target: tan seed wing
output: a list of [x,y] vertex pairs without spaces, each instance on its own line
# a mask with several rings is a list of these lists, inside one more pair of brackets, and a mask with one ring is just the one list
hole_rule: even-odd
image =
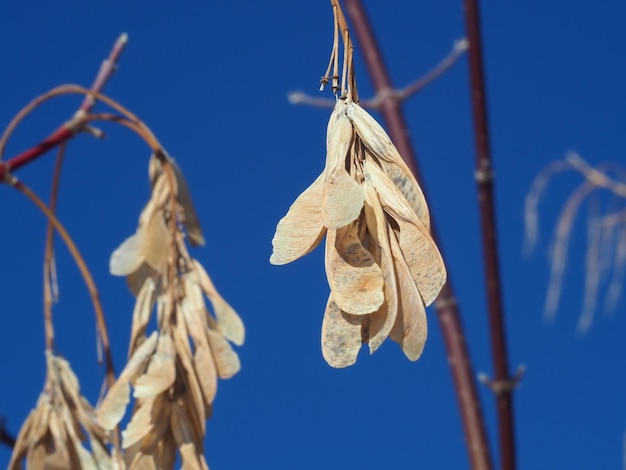
[[199,455],[202,451],[197,446],[202,446],[202,436],[196,436],[190,423],[184,408],[176,403],[172,407],[172,415],[170,419],[172,434],[180,452],[182,463],[182,469],[189,470],[203,470]]
[[383,274],[369,251],[364,248],[358,236],[356,225],[352,224],[346,227],[328,232],[326,247],[326,269],[328,281],[333,293],[333,297],[339,308],[348,313],[359,315],[371,313],[377,310],[382,304],[384,300],[383,287]]
[[187,232],[190,242],[192,246],[201,246],[205,244],[205,240],[203,236],[201,227],[193,205],[190,192],[186,181],[180,168],[174,159],[170,159],[176,176],[178,188],[177,198],[184,212],[183,224]]
[[321,203],[324,184],[324,173],[322,173],[293,203],[284,217],[279,221],[272,241],[273,251],[269,263],[276,265],[282,265],[293,261],[309,253],[318,245],[325,235],[326,230],[322,223],[321,214]]
[[135,351],[115,383],[110,389],[102,403],[97,410],[96,416],[98,420],[105,429],[110,430],[114,429],[121,420],[125,412],[127,406],[130,400],[130,390],[129,383],[142,373],[147,365],[157,345],[158,336],[157,332],[153,332]]
[[366,197],[365,212],[368,230],[369,234],[380,248],[380,267],[384,280],[384,301],[377,311],[371,314],[367,326],[367,337],[370,354],[374,353],[388,336],[396,320],[398,309],[398,289],[389,239],[388,224],[381,205],[374,188],[370,184],[366,184]]
[[243,344],[245,337],[245,329],[242,320],[236,312],[221,296],[216,289],[207,273],[202,266],[197,260],[193,260],[193,264],[197,277],[197,281],[211,302],[216,316],[219,330],[226,338],[238,346]]
[[387,134],[377,121],[365,110],[359,104],[352,102],[348,102],[346,106],[346,114],[350,122],[353,124],[357,134],[371,153],[378,158],[398,165],[405,165],[398,151]]
[[213,356],[219,377],[223,379],[229,378],[236,374],[240,369],[240,361],[238,355],[220,333],[208,329],[207,332]]
[[130,274],[136,270],[142,262],[141,251],[141,240],[138,234],[136,233],[124,241],[112,254],[110,260],[110,274],[117,276],[125,276]]
[[146,373],[138,378],[134,384],[134,398],[140,398],[147,397],[159,394],[171,387],[176,377],[176,371],[175,362],[176,354],[172,339],[168,333],[162,333],[159,337],[155,353],[151,357]]
[[142,256],[146,263],[152,268],[156,270],[160,270],[168,255],[171,242],[171,234],[169,229],[164,222],[163,211],[159,210],[154,212],[152,217],[148,221],[141,239],[141,250]]
[[129,351],[129,357],[131,357],[138,346],[139,339],[144,336],[156,298],[155,295],[155,283],[151,278],[147,278],[144,282],[137,296],[137,299],[134,307],[131,331]]
[[431,237],[422,226],[413,224],[402,220],[397,220],[400,230],[398,239],[401,250],[422,298],[426,306],[430,305],[436,298],[446,281],[446,269],[440,253],[437,247]]
[[397,189],[384,175],[376,164],[365,160],[365,170],[371,182],[375,187],[384,210],[395,219],[400,227],[399,243],[421,295],[426,305],[430,305],[438,294],[446,280],[446,270],[441,254],[429,233]]
[[183,369],[185,374],[184,378],[188,392],[184,395],[188,400],[187,407],[196,427],[201,435],[204,435],[206,424],[204,418],[208,412],[205,407],[204,397],[199,382],[198,375],[203,371],[196,371],[193,364],[191,351],[188,340],[189,333],[184,322],[180,322],[173,331],[179,362]]
[[362,345],[361,330],[362,321],[367,317],[347,314],[341,310],[334,300],[332,292],[329,297],[323,320],[322,329],[322,354],[327,363],[333,367],[338,368],[343,368],[351,365],[355,363],[360,349]]
[[415,361],[421,356],[427,337],[427,322],[425,306],[394,234],[391,234],[390,238],[392,251],[395,261],[400,297],[400,305],[398,318],[390,334],[391,339],[399,343],[408,360]]
[[344,113],[339,113],[334,124],[334,129],[330,129],[327,152],[326,164],[324,172],[325,176],[322,198],[321,213],[323,225],[329,229],[337,229],[345,226],[356,219],[360,214],[363,206],[365,195],[364,188],[354,180],[346,170],[346,160],[353,142],[353,129],[351,124]]
[[163,405],[163,399],[162,395],[156,395],[141,400],[125,430],[121,432],[122,438],[122,448],[126,449],[139,441],[152,430],[157,422],[162,419],[161,412]]
[[394,163],[390,163],[383,160],[379,160],[380,165],[387,176],[391,181],[400,191],[407,201],[419,219],[428,231],[430,231],[430,218],[429,211],[426,200],[421,188],[415,179],[411,171],[407,167],[406,169]]

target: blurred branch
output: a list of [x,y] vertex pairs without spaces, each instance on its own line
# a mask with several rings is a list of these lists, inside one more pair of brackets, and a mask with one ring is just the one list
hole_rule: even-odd
[[[436,301],[437,314],[442,330],[462,420],[469,459],[474,470],[493,469],[485,426],[484,419],[480,406],[474,374],[468,349],[466,343],[458,307],[450,277]],[[392,89],[391,82],[362,4],[360,0],[345,0],[349,16],[374,86],[377,91]],[[388,93],[380,103],[380,109],[392,140],[422,186],[424,185],[417,167],[417,159],[412,147],[404,117],[401,108],[401,99]],[[437,233],[433,219],[432,228],[433,239],[437,240]]]
[[[373,99],[361,100],[359,104],[364,108],[373,109],[379,109],[382,103],[390,94],[392,98],[401,101],[405,101],[410,97],[423,89],[442,75],[453,66],[467,49],[469,44],[465,38],[455,41],[452,51],[438,64],[432,69],[412,83],[401,89],[379,89]],[[293,104],[303,104],[326,108],[333,108],[336,100],[311,96],[301,91],[293,91],[288,93],[288,100]]]
[[504,385],[517,382],[509,373],[507,347],[500,281],[499,261],[493,185],[494,180],[489,137],[480,24],[479,12],[477,0],[463,0],[467,35],[470,45],[468,53],[476,151],[476,178],[480,213],[485,275],[485,280],[494,375],[494,383],[503,385],[495,395],[498,423],[500,458],[500,469],[505,470],[516,470],[516,455],[514,431],[513,392],[514,387]]
[[[70,122],[62,125],[48,137],[33,147],[15,156],[3,164],[1,161],[7,141],[14,128],[13,121],[8,127],[0,140],[0,181],[5,180],[5,172],[14,171],[31,162],[44,154],[51,149],[72,138],[82,129],[72,124],[80,121],[82,117],[89,113],[95,104],[95,100],[90,96],[86,96],[81,105]],[[99,93],[117,68],[117,62],[127,43],[128,37],[124,32],[118,39],[114,45],[108,58],[103,63],[98,74],[91,87],[91,91]]]
[[14,437],[8,432],[6,428],[5,421],[6,421],[4,417],[0,417],[0,443],[12,448],[14,447],[16,441]]

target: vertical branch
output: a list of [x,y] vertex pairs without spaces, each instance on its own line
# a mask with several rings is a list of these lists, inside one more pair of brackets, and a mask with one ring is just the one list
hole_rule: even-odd
[[500,450],[500,469],[505,470],[514,470],[516,466],[514,431],[513,400],[512,392],[515,384],[509,373],[507,349],[500,283],[499,260],[497,242],[493,187],[493,177],[487,116],[479,14],[477,0],[464,0],[464,9],[469,49],[470,80],[474,125],[476,152],[476,177],[478,193],[478,200],[481,219],[483,252],[485,268],[485,279],[494,374],[492,389],[495,395],[497,409]]
[[[472,469],[477,470],[491,469],[492,465],[484,421],[480,405],[469,352],[465,340],[459,312],[451,282],[447,281],[436,302],[437,314],[444,338],[464,430],[465,438]],[[367,67],[378,96],[385,96],[380,103],[380,109],[392,139],[398,150],[423,187],[416,161],[416,155],[412,147],[399,99],[392,92],[393,88],[368,19],[360,0],[345,0],[349,16],[357,39],[360,44]],[[433,219],[432,224],[432,237],[437,241],[437,233]]]

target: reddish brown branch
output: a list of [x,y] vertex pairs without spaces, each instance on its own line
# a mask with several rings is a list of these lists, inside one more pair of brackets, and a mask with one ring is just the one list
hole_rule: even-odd
[[[436,302],[437,314],[444,338],[450,367],[454,382],[471,466],[475,470],[485,470],[493,468],[489,449],[484,420],[480,406],[474,374],[468,349],[465,340],[459,312],[451,282],[449,280],[442,290]],[[345,0],[347,11],[362,52],[375,89],[379,93],[393,88],[372,30],[360,0]],[[380,103],[380,109],[392,139],[406,162],[423,186],[417,166],[415,153],[411,144],[406,124],[402,113],[400,100],[391,93],[387,93],[387,98]],[[433,238],[438,239],[433,219],[432,224]]]
[[[470,44],[469,55],[471,98],[473,111],[476,153],[476,177],[478,193],[478,200],[481,219],[483,252],[485,268],[485,280],[495,384],[511,383],[512,378],[509,373],[508,358],[500,282],[499,259],[497,244],[497,230],[495,218],[492,163],[490,150],[485,88],[483,72],[483,64],[479,14],[477,0],[464,0],[464,7],[467,35]],[[516,466],[516,458],[514,432],[513,397],[513,387],[504,387],[495,396],[497,410],[500,451],[500,469],[505,470],[514,470]]]
[[[4,181],[7,171],[12,172],[31,162],[44,154],[51,149],[72,138],[79,130],[64,124],[48,137],[33,147],[15,156],[4,163],[0,162],[0,181]],[[114,45],[109,55],[108,59],[104,61],[98,74],[91,88],[91,91],[100,92],[108,80],[112,75],[116,68],[116,64],[128,40],[127,36],[124,32],[118,39]],[[87,114],[93,107],[95,103],[92,97],[86,96],[76,115]]]

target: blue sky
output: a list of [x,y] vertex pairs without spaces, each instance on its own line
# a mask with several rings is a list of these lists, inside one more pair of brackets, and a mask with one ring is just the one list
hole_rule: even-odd
[[[128,32],[131,41],[106,92],[143,118],[178,162],[186,175],[208,244],[192,251],[212,276],[217,288],[242,316],[247,328],[247,342],[239,350],[243,368],[236,377],[220,383],[206,442],[206,457],[212,469],[268,468],[293,469],[468,468],[462,432],[440,330],[433,311],[429,311],[430,333],[422,359],[411,364],[393,342],[386,342],[373,357],[363,351],[356,365],[340,371],[327,366],[320,353],[320,328],[328,291],[321,248],[293,264],[277,268],[268,264],[274,227],[292,202],[323,168],[328,110],[290,105],[286,93],[298,89],[315,95],[328,59],[332,38],[332,15],[328,1],[244,2],[4,2],[0,8],[0,39],[3,65],[0,122],[5,123],[30,99],[61,83],[89,84],[118,34]],[[626,419],[624,367],[626,323],[623,300],[612,317],[599,313],[589,333],[578,335],[576,327],[582,306],[585,243],[584,224],[578,223],[556,321],[546,324],[542,312],[548,278],[546,255],[555,216],[580,178],[573,174],[559,176],[541,206],[542,238],[538,252],[530,258],[522,256],[523,202],[534,176],[544,167],[573,148],[593,164],[624,161],[626,110],[626,66],[622,58],[624,2],[616,0],[598,3],[559,0],[551,2],[481,2],[492,148],[494,157],[501,266],[511,366],[524,363],[528,371],[514,398],[519,462],[521,469],[608,469],[622,466]],[[441,233],[441,248],[456,290],[476,372],[491,372],[473,168],[473,143],[466,60],[462,59],[444,76],[406,103],[405,111],[425,179],[431,211]],[[85,255],[101,292],[118,370],[125,359],[133,300],[122,279],[108,275],[109,254],[135,230],[138,214],[148,197],[148,148],[125,129],[105,126],[109,138],[101,142],[82,135],[70,144],[62,177],[59,214]],[[13,434],[36,401],[44,381],[41,269],[46,220],[19,193],[1,186],[3,259],[0,278],[2,302],[0,411]],[[464,34],[461,1],[442,0],[437,2],[365,1],[394,83],[402,87],[436,64]],[[96,364],[95,326],[87,292],[65,248],[57,245],[61,301],[54,309],[57,347],[78,373],[85,394],[95,402],[102,379],[102,368]],[[70,97],[47,104],[25,122],[8,145],[7,157],[31,146],[73,113],[80,100]],[[17,175],[47,198],[54,158],[50,154]],[[494,406],[489,391],[480,388],[492,443],[496,444]],[[372,96],[357,44],[356,71],[361,97]],[[9,461],[9,450],[0,447],[0,466]]]

